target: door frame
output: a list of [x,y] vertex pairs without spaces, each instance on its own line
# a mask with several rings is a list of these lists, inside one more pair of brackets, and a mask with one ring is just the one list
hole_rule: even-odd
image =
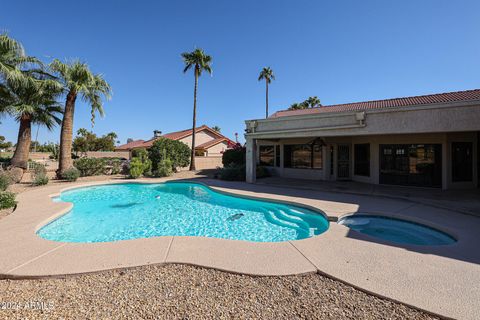
[[[336,180],[351,180],[352,176],[352,151],[351,144],[345,143],[339,143],[338,145],[337,143],[336,163],[335,167],[336,171]],[[346,147],[345,151],[346,150],[348,150],[348,160],[340,160],[341,152],[342,147]],[[342,164],[347,164],[347,176],[343,177],[339,176],[340,172],[342,171],[340,167],[341,165]]]

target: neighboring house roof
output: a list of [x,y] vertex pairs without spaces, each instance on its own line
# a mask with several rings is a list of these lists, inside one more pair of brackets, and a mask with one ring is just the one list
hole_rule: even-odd
[[230,146],[228,138],[219,138],[208,141],[200,145],[196,146],[196,149],[207,149],[220,143],[225,142]]
[[470,90],[444,93],[390,99],[370,101],[331,105],[322,106],[308,109],[292,110],[285,110],[276,112],[269,118],[274,118],[290,116],[336,112],[346,112],[367,110],[400,107],[435,104],[444,103],[480,100],[480,89],[473,89],[475,90]]
[[[235,142],[224,136],[220,132],[216,131],[205,125],[201,126],[196,128],[195,133],[203,131],[207,131],[211,133],[215,138],[201,145],[197,145],[195,149],[207,149],[225,140],[230,147],[235,145]],[[146,141],[142,140],[137,140],[129,144],[122,145],[117,147],[116,150],[125,150],[125,147],[129,145],[128,150],[139,148],[147,148],[151,147],[157,138],[153,138]],[[191,135],[193,131],[191,128],[186,130],[178,131],[165,134],[160,137],[175,140],[179,140],[187,137]],[[138,141],[141,141],[141,143],[134,143]]]
[[141,145],[146,141],[143,140],[134,140],[136,141],[129,142],[129,143],[118,146],[114,149],[118,150],[129,150],[133,148],[137,147]]

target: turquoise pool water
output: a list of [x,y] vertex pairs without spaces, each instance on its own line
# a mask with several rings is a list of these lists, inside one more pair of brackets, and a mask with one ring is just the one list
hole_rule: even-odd
[[322,215],[304,208],[278,203],[241,198],[218,193],[200,184],[188,183],[175,183],[145,184],[127,183],[87,187],[63,192],[57,201],[72,202],[74,207],[70,212],[45,226],[37,232],[40,237],[50,240],[68,242],[104,242],[161,236],[197,236],[265,242],[275,242],[308,238],[325,232],[328,228],[328,220]]
[[385,217],[380,216],[360,215],[352,215],[339,220],[339,223],[359,232],[375,237],[399,243],[421,245],[445,245],[454,243],[457,240],[445,233],[429,227],[409,221]]

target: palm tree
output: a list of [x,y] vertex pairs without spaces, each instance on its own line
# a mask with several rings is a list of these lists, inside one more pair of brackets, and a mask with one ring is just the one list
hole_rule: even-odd
[[275,75],[274,77],[273,70],[269,67],[264,67],[260,73],[259,78],[258,76],[258,81],[265,80],[266,86],[266,118],[268,118],[268,113],[269,115],[268,108],[268,88],[269,82],[270,84],[272,80],[275,80]]
[[221,132],[221,128],[218,126],[216,125],[212,127],[212,129],[218,132]]
[[102,117],[104,114],[102,96],[108,100],[111,96],[111,87],[103,78],[101,74],[93,74],[89,69],[88,65],[77,60],[68,63],[64,63],[56,59],[50,64],[50,69],[57,74],[63,88],[63,92],[66,96],[61,132],[60,143],[59,168],[56,174],[60,179],[65,171],[73,167],[73,162],[71,156],[72,147],[73,125],[75,107],[75,103],[78,95],[87,103],[91,106],[92,127],[95,119],[95,112],[98,112]]
[[194,76],[195,80],[194,89],[193,117],[192,134],[192,143],[191,154],[190,171],[196,170],[195,165],[195,147],[196,113],[197,95],[198,79],[201,75],[203,71],[205,71],[211,74],[212,72],[211,65],[212,61],[212,57],[208,55],[201,49],[196,49],[191,52],[185,52],[181,54],[182,57],[185,64],[184,73],[186,73],[189,69],[194,68]]
[[58,116],[62,111],[61,107],[56,101],[56,97],[60,92],[54,81],[36,78],[35,81],[27,81],[21,85],[14,81],[15,86],[9,81],[5,84],[0,85],[4,94],[7,92],[9,96],[4,99],[9,102],[5,106],[9,113],[20,123],[15,151],[11,161],[11,166],[27,169],[29,155],[31,142],[31,132],[32,124],[42,125],[51,130],[56,124],[60,124],[61,120]]
[[9,82],[11,86],[25,85],[29,82],[36,82],[37,79],[29,76],[33,73],[38,73],[38,69],[22,70],[23,67],[29,67],[33,65],[43,67],[41,61],[34,57],[26,56],[23,46],[19,42],[11,38],[6,34],[4,33],[0,35],[0,79],[4,82]]
[[307,107],[312,108],[317,107],[321,105],[320,100],[317,96],[312,96],[310,97],[303,102],[309,106]]
[[299,103],[293,103],[289,108],[289,110],[294,110],[303,109],[305,108],[303,104]]

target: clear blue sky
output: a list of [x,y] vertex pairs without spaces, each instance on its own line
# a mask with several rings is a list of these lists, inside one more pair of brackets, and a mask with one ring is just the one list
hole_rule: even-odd
[[[34,1],[16,0],[2,2],[0,13],[0,28],[23,43],[28,53],[44,59],[77,57],[87,62],[95,72],[103,73],[114,89],[113,99],[105,104],[106,118],[97,120],[94,130],[98,135],[116,131],[122,143],[128,138],[150,138],[155,128],[167,132],[189,128],[191,124],[193,85],[193,73],[184,74],[180,53],[200,47],[213,57],[213,76],[203,75],[200,80],[198,102],[198,124],[218,125],[227,136],[233,138],[236,131],[243,140],[244,120],[264,117],[264,84],[256,81],[262,66],[271,66],[278,79],[271,84],[270,97],[271,112],[283,109],[312,95],[317,95],[323,104],[330,104],[480,88],[480,1],[421,0],[383,1],[284,1],[280,0],[204,1]],[[81,127],[89,128],[89,109],[80,102],[75,113],[75,130]],[[2,119],[0,133],[12,141],[16,141],[17,125],[12,120]],[[39,141],[58,141],[58,129],[50,133],[41,128]]]

